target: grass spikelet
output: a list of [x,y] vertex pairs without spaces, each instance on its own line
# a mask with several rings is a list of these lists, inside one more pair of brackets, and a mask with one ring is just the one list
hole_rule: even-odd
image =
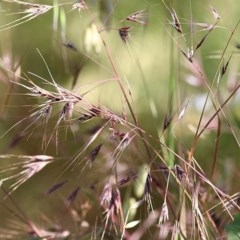
[[193,216],[195,220],[194,222],[196,223],[199,234],[199,239],[205,240],[209,239],[208,232],[206,226],[205,219],[204,221],[203,215],[199,207],[199,201],[198,197],[199,195],[199,186],[198,184],[193,194]]
[[25,23],[32,20],[40,15],[42,15],[49,11],[49,10],[53,8],[54,7],[50,5],[38,4],[34,4],[22,1],[14,0],[16,1],[7,0],[3,0],[6,2],[14,3],[22,5],[28,7],[22,12],[18,12],[13,14],[25,14],[25,16],[19,18],[9,23],[2,25],[0,25],[0,32],[10,29]]
[[99,153],[100,149],[101,151],[102,144],[100,144],[93,150],[92,150],[88,157],[89,160],[91,164],[93,163]]
[[217,11],[214,7],[211,7],[211,11],[213,15],[216,20],[220,20],[221,18]]
[[112,196],[112,187],[109,182],[107,183],[106,183],[102,192],[100,199],[100,205],[101,205],[105,208],[109,208],[107,207],[111,205],[110,204]]
[[158,235],[159,239],[166,239],[169,234],[171,230],[170,223],[168,222],[169,218],[168,206],[167,205],[165,201],[162,206],[162,208],[160,214],[158,226],[159,227],[159,231]]
[[135,181],[137,179],[137,175],[133,173],[130,173],[130,175],[126,177],[119,180],[118,185],[120,188],[123,184],[124,185],[132,181]]
[[186,180],[186,174],[184,170],[178,165],[176,164],[174,167],[174,169],[175,173],[178,178],[180,182],[182,182]]
[[64,120],[72,119],[71,118],[73,113],[73,109],[74,105],[73,102],[67,102],[64,106],[61,113],[60,112],[60,117],[58,117]]
[[46,191],[45,191],[44,195],[49,195],[56,191],[66,184],[68,181],[69,180],[64,180],[64,181],[54,184],[53,186]]
[[148,22],[148,15],[146,10],[141,10],[139,11],[138,11],[127,16],[126,19],[126,20],[137,23],[144,25],[146,25]]
[[152,203],[151,197],[152,185],[152,178],[149,172],[146,179],[146,181],[144,191],[143,199],[147,202],[148,207],[148,211],[153,211],[154,209]]
[[111,184],[107,183],[104,188],[101,198],[101,205],[104,207],[106,215],[105,226],[101,240],[104,237],[109,220],[110,218],[112,224],[116,227],[120,228],[120,232],[121,231],[123,230],[124,222],[122,209],[121,198],[119,189],[115,186],[111,186],[109,185]]
[[77,52],[79,50],[77,48],[73,43],[69,42],[66,42],[62,43],[62,45],[69,49],[70,49]]
[[163,130],[164,131],[169,127],[173,119],[173,117],[170,113],[169,115],[167,114],[166,114],[164,119]]
[[200,41],[199,44],[198,42],[194,51],[195,52],[201,47],[209,35],[213,29],[214,29],[215,25],[212,25],[208,31]]
[[169,216],[168,207],[166,202],[164,202],[162,206],[162,207],[159,220],[159,224],[161,225],[168,221],[169,220]]
[[182,28],[179,20],[175,10],[174,10],[170,11],[170,13],[172,18],[172,22],[171,23],[177,32],[181,33],[182,35],[183,33]]
[[232,55],[231,55],[227,62],[226,63],[225,65],[224,63],[221,69],[221,77],[226,73],[229,63],[232,57]]
[[129,31],[133,28],[131,27],[123,27],[118,30],[119,31],[119,35],[121,39],[124,43],[128,43],[127,42],[129,39]]
[[22,171],[20,171],[18,178],[18,179],[11,187],[14,192],[16,189],[30,178],[34,176],[35,174],[39,172],[46,166],[53,161],[53,157],[49,156],[41,155],[37,156],[34,156],[30,157],[30,161],[26,161],[25,164],[22,165]]
[[88,7],[84,0],[76,0],[72,7],[72,11],[73,10],[77,9],[80,13],[81,10],[85,10],[89,8]]
[[[39,172],[44,168],[50,163],[52,163],[55,159],[51,156],[45,155],[25,156],[4,155],[2,155],[1,158],[5,157],[10,158],[14,158],[14,157],[22,160],[24,160],[18,163],[9,164],[8,168],[0,171],[1,174],[7,174],[11,173],[9,177],[3,178],[2,181],[6,181],[11,179],[15,179],[15,181],[11,186],[12,192],[16,190],[18,188],[29,179]],[[17,173],[15,172],[18,171]]]
[[72,191],[72,192],[67,198],[65,201],[67,209],[71,208],[70,207],[76,199],[80,189],[80,187],[78,187],[73,190],[75,191]]
[[43,228],[38,227],[32,223],[33,229],[26,226],[24,224],[20,225],[20,224],[15,222],[11,222],[11,227],[10,227],[6,229],[1,229],[1,232],[0,239],[40,239],[60,239],[58,240],[64,239],[70,236],[70,232],[68,230],[60,229],[53,227],[52,228],[48,230]]

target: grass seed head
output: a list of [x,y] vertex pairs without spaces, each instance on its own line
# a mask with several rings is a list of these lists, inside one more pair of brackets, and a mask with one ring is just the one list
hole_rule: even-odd
[[131,27],[123,27],[119,29],[119,33],[120,37],[124,43],[128,43],[127,42],[129,38],[129,31],[133,28]]
[[44,168],[50,163],[53,162],[54,158],[50,156],[44,155],[37,155],[33,156],[30,156],[27,160],[23,162],[22,166],[19,167],[21,170],[17,176],[16,177],[17,179],[15,183],[11,185],[11,187],[13,190],[13,191],[17,189],[18,187],[24,183],[29,179],[39,172]]
[[171,22],[174,27],[177,31],[178,32],[182,34],[183,34],[182,28],[180,22],[176,13],[175,10],[172,10],[171,14],[172,20],[172,22]]
[[108,183],[110,182],[106,183],[102,192],[102,194],[100,198],[100,206],[101,204],[104,208],[108,208],[110,205],[112,197],[112,187],[110,183]]
[[45,13],[51,9],[53,7],[49,5],[43,5],[37,4],[35,5],[34,5],[30,8],[25,11],[25,12],[29,13],[33,13],[35,15],[40,15]]
[[72,6],[72,10],[78,9],[79,13],[81,10],[85,10],[89,8],[88,7],[84,0],[77,0]]
[[148,16],[146,10],[143,10],[133,13],[126,17],[126,20],[133,22],[138,23],[145,25],[148,23]]
[[168,207],[166,202],[164,202],[162,206],[162,207],[159,220],[159,224],[162,224],[168,221],[169,220],[169,216]]
[[99,153],[100,150],[102,146],[102,144],[100,144],[92,151],[91,152],[89,155],[88,159],[89,159],[91,163],[93,163]]
[[170,125],[173,119],[173,116],[170,114],[166,114],[164,119],[163,130],[166,130]]
[[212,7],[211,6],[211,11],[213,15],[216,20],[220,20],[221,18],[216,9]]
[[183,181],[186,179],[186,173],[185,172],[180,166],[176,164],[174,167],[174,169],[175,173],[181,183]]
[[67,48],[77,52],[78,50],[76,46],[71,42],[66,42],[61,44],[63,45],[63,46]]
[[146,180],[144,191],[144,198],[147,199],[151,192],[152,188],[152,178],[150,174],[148,173]]
[[74,102],[67,102],[64,106],[60,115],[60,118],[66,120],[68,120],[72,117],[74,104],[72,103]]
[[73,203],[77,197],[78,193],[79,193],[80,187],[76,187],[78,188],[74,189],[74,191],[68,196],[66,200],[66,205],[68,209]]
[[64,180],[64,181],[54,184],[53,186],[46,191],[45,191],[44,195],[49,195],[54,192],[61,188],[63,186],[68,182],[68,180]]

